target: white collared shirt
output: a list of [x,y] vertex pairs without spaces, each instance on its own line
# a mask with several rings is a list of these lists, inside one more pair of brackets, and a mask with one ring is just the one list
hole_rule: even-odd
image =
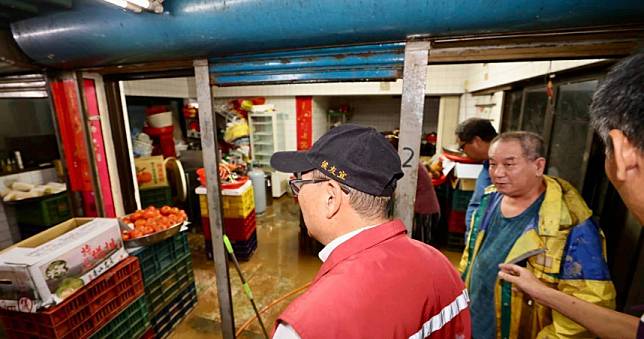
[[[379,224],[377,225],[366,226],[352,231],[342,235],[338,237],[329,243],[319,252],[318,256],[322,262],[325,262],[334,250],[343,243],[365,230],[379,226]],[[273,339],[298,339],[302,338],[299,335],[291,325],[284,323],[280,323],[277,328],[273,337]]]
[[352,231],[342,235],[338,237],[329,243],[319,252],[318,256],[322,262],[325,262],[334,250],[340,245],[365,230],[375,227],[379,225],[372,225],[370,226],[366,226]]

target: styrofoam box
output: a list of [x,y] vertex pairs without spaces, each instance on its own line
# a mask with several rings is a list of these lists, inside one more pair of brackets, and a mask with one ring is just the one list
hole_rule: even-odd
[[458,178],[463,179],[477,179],[481,170],[483,169],[483,165],[477,164],[470,164],[456,163],[454,175]]
[[0,307],[23,312],[36,312],[39,308],[57,304],[128,256],[124,248],[117,219],[95,218],[77,218],[68,220],[17,244],[0,253]]
[[238,188],[234,189],[222,189],[221,192],[222,195],[231,196],[241,196],[245,192],[251,187],[252,187],[252,182],[249,180],[246,182]]

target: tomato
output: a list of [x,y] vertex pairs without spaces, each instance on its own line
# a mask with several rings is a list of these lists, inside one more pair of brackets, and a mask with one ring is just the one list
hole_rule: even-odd
[[152,219],[156,217],[158,212],[150,210],[146,210],[143,214],[145,219]]
[[172,208],[168,206],[164,206],[160,209],[160,213],[163,215],[167,215],[166,216],[172,213]]
[[135,211],[130,217],[131,220],[134,221],[138,220],[143,218],[143,211],[139,210]]
[[173,225],[179,222],[180,222],[179,218],[178,216],[174,214],[170,214],[168,217],[171,222],[172,225],[173,223]]
[[131,226],[135,229],[131,231],[122,231],[122,238],[125,240],[129,240],[165,230],[172,226],[173,226],[187,220],[187,215],[185,211],[175,207],[163,206],[158,209],[153,206],[149,206],[142,210],[138,210],[131,214],[120,219]]
[[135,228],[140,228],[146,225],[146,220],[144,219],[140,219],[136,220],[134,224]]

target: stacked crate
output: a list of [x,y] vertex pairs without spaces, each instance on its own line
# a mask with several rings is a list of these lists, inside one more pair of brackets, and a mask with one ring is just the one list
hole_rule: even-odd
[[[112,326],[114,319],[118,318],[133,306],[139,304],[144,292],[143,280],[139,263],[136,258],[131,257],[124,260],[65,299],[62,303],[36,313],[26,313],[4,310],[0,310],[0,319],[3,324],[6,336],[10,338],[86,338],[96,334],[100,337],[105,337],[104,329]],[[142,315],[140,322],[127,328],[133,334],[127,338],[137,338],[136,334],[142,334],[149,326],[146,315]]]
[[[256,220],[255,205],[253,187],[251,182],[247,181],[244,185],[236,189],[226,189],[222,190],[223,223],[224,232],[231,241],[236,257],[240,260],[249,260],[257,247]],[[205,245],[208,258],[212,260],[212,247],[209,218],[207,196],[204,194],[200,196],[200,202],[203,230],[205,238]]]
[[16,208],[16,218],[20,231],[22,239],[26,239],[66,220],[72,217],[72,213],[66,192],[62,192],[54,195],[24,202],[11,202]]
[[156,338],[164,338],[174,326],[186,316],[196,303],[197,297],[191,256],[186,233],[182,232],[173,237],[131,253],[140,260],[145,292],[145,298],[151,322]]
[[118,339],[142,338],[146,331],[150,329],[150,324],[147,304],[144,296],[140,297],[97,332],[91,336],[91,339],[107,339],[105,338]]
[[452,192],[451,203],[451,209],[450,209],[447,221],[448,233],[448,248],[452,250],[461,251],[464,247],[464,235],[466,227],[465,222],[466,211],[473,193],[472,191],[467,191],[457,188]]
[[224,231],[231,241],[235,256],[240,260],[249,260],[257,247],[256,220],[254,194],[252,183],[248,181],[243,185],[236,189],[228,189],[222,190],[223,220]]
[[163,186],[161,187],[156,187],[140,189],[139,192],[140,193],[141,205],[144,208],[151,206],[155,207],[160,208],[164,206],[171,206],[173,205],[171,188],[168,186]]

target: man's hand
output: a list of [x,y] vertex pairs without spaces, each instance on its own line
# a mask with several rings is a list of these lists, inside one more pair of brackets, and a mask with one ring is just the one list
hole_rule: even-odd
[[537,302],[542,303],[544,294],[549,288],[538,279],[527,269],[513,264],[500,264],[499,266],[500,270],[498,274],[499,278],[513,284],[513,289],[517,289],[528,295]]
[[513,284],[513,289],[518,289],[527,294],[535,301],[542,305],[554,309],[592,332],[600,338],[635,338],[638,329],[639,319],[630,315],[619,313],[608,308],[597,305],[564,293],[558,290],[548,287],[539,280],[528,270],[520,266],[509,264],[500,264],[498,277]]

